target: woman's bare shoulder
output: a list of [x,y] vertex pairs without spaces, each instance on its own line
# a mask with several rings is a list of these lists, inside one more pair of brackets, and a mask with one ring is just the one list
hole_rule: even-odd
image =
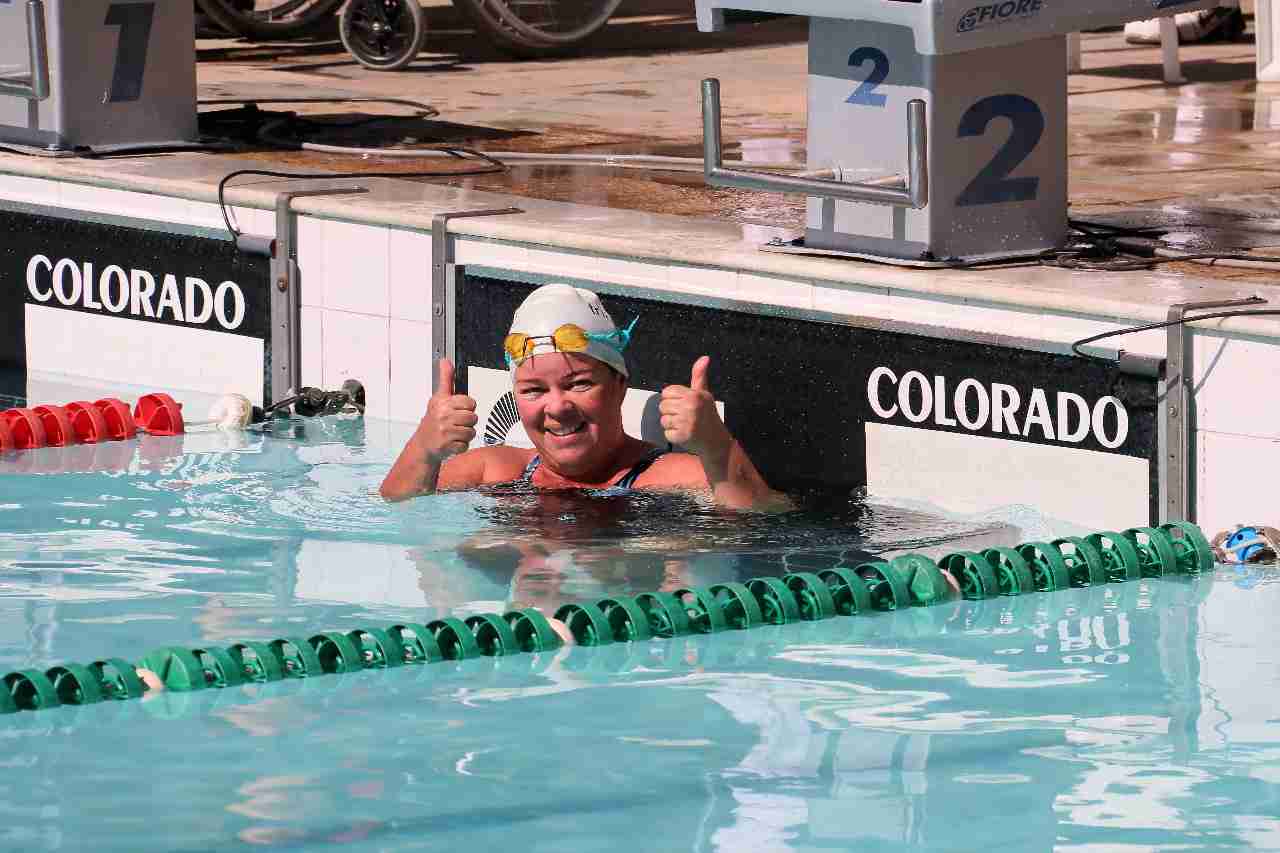
[[686,488],[707,488],[709,484],[700,460],[695,454],[677,451],[665,453],[656,459],[652,464],[636,481],[635,486],[641,488],[661,488],[665,487]]
[[503,445],[498,445],[472,449],[451,458],[441,468],[439,489],[463,489],[484,484],[500,483],[517,479],[537,451]]

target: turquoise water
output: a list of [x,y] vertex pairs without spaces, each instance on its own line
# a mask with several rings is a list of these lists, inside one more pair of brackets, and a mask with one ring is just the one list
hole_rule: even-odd
[[[1122,850],[1280,848],[1280,657],[1268,631],[1280,592],[1274,573],[1223,569],[1210,578],[1132,583],[717,635],[321,678],[1,717],[0,850],[220,850],[270,846],[293,850],[770,851],[925,849]],[[947,519],[859,500],[773,519],[727,516],[688,497],[609,499],[502,493],[448,494],[387,507],[374,492],[405,434],[379,423],[332,418],[278,423],[270,435],[200,434],[0,458],[0,664],[4,671],[114,655],[135,659],[160,644],[203,645],[540,604],[814,567],[853,551],[947,550],[1026,539],[1025,512],[1011,507],[1006,522]]]

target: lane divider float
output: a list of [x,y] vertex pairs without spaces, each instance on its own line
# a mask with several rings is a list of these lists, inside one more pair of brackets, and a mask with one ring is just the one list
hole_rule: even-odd
[[[662,591],[565,604],[554,613],[581,646],[597,646],[753,628],[941,604],[958,597],[976,600],[1212,571],[1215,562],[1210,545],[1198,527],[1185,521],[1095,534],[946,554],[939,562],[917,553],[816,571]],[[552,651],[564,643],[545,615],[532,607],[503,613],[441,618],[423,625],[404,621],[382,628],[360,628],[237,643],[226,647],[163,647],[146,654],[137,664],[118,658],[10,672],[1,679],[0,714],[142,697],[148,690],[137,670],[150,669],[169,690],[180,692],[491,656]]]
[[0,412],[0,451],[23,450],[132,439],[140,430],[152,435],[167,436],[182,434],[185,428],[180,405],[167,393],[150,393],[139,398],[133,410],[120,399],[106,398],[92,402],[78,401],[61,406],[42,405],[31,408],[11,408]]

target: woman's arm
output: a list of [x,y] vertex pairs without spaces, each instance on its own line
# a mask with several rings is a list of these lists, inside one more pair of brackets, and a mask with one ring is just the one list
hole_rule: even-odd
[[382,498],[394,502],[443,490],[468,488],[486,483],[486,459],[489,448],[470,450],[442,461],[438,461],[411,438],[384,479],[379,490]]
[[[730,433],[718,414],[708,380],[710,357],[702,356],[693,364],[690,386],[669,386],[663,389],[659,409],[665,437],[668,442],[683,446],[696,456],[717,504],[738,509],[785,507],[791,505],[785,496],[771,489],[760,474],[740,444]],[[686,461],[673,459],[662,471],[655,471],[654,481],[644,485],[702,485],[696,482],[678,482],[696,476]]]
[[484,469],[483,459],[467,458],[467,449],[476,435],[474,427],[478,421],[475,399],[454,393],[452,361],[441,359],[438,365],[437,389],[428,402],[427,410],[414,433],[402,450],[380,487],[380,494],[387,500],[395,501],[435,492],[440,486],[442,471],[448,461],[447,482],[454,487],[483,483]]
[[660,489],[710,489],[716,505],[734,509],[781,510],[793,508],[793,504],[785,495],[770,488],[736,440],[735,439],[725,453],[706,458],[692,453],[669,453],[660,458],[636,482],[637,488]]
[[731,438],[728,448],[714,454],[698,455],[717,504],[731,508],[746,509],[789,508],[792,504],[784,495],[770,488],[758,471],[738,441]]

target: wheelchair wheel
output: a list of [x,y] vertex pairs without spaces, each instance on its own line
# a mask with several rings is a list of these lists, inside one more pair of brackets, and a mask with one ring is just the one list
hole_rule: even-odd
[[295,36],[314,26],[329,15],[341,4],[342,0],[196,0],[207,16],[224,29],[251,39],[274,39]]
[[534,58],[561,55],[572,51],[602,28],[617,9],[622,0],[452,0],[455,6],[499,49],[519,58]]
[[341,14],[339,31],[342,43],[361,65],[376,70],[395,70],[405,67],[418,55],[426,36],[426,24],[425,15],[417,0],[349,0]]

